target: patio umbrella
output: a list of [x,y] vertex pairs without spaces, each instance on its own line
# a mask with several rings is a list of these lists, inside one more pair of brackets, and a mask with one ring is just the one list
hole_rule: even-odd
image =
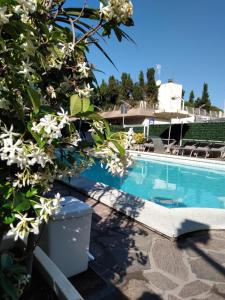
[[[185,118],[190,117],[189,113],[188,112],[183,110],[183,111],[174,111],[168,112],[159,110],[154,112],[154,115],[159,118],[170,120],[170,123],[168,137],[168,145],[171,135],[171,129],[172,125],[171,123],[171,119],[176,118],[180,119],[178,120]],[[183,124],[181,121],[180,143],[182,139]]]

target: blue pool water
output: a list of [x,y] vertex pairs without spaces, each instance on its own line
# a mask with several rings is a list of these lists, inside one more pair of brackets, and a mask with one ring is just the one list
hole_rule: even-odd
[[81,176],[103,183],[147,200],[151,201],[169,208],[190,207],[221,208],[225,208],[225,172],[192,167],[158,161],[154,161],[136,160],[125,176],[122,178],[109,174],[107,170],[101,167],[98,162],[89,169],[83,172]]

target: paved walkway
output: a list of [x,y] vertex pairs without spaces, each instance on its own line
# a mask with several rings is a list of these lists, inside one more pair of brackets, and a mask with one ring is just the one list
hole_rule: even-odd
[[78,193],[72,189],[63,185],[57,185],[56,189],[60,191],[63,195],[72,195],[81,199],[93,207],[94,211],[92,224],[91,241],[90,250],[95,258],[87,272],[73,278],[72,281],[86,300],[129,300],[166,299],[166,300],[189,299],[219,300],[225,299],[225,231],[218,231],[200,232],[189,235],[176,241],[169,240],[103,205]]

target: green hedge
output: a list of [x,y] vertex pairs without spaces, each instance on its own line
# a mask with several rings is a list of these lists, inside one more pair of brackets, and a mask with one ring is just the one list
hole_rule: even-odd
[[[195,123],[183,124],[182,139],[204,140],[210,140],[225,141],[225,122],[220,123]],[[149,125],[149,136],[159,136],[162,138],[168,138],[169,132],[169,124],[164,124],[160,125]],[[171,139],[175,139],[175,140],[179,141],[180,137],[181,124],[171,124]],[[117,126],[115,125],[110,127],[113,132],[123,131],[127,131],[130,129],[121,127],[123,126]],[[134,131],[138,133],[143,131],[143,127],[133,127]]]
[[[225,122],[221,123],[199,123],[183,124],[182,137],[183,139],[204,140],[210,140],[225,141]],[[168,138],[169,132],[169,124],[165,124],[163,125],[151,125],[149,129],[149,136],[159,136],[162,138]],[[180,135],[181,125],[179,124],[172,124],[171,127],[171,137],[172,139],[176,139],[177,141],[180,139]]]

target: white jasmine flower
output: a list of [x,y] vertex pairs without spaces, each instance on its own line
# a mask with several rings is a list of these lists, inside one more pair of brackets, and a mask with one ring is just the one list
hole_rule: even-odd
[[[37,0],[17,0],[17,2],[21,7],[21,11],[26,14],[32,13],[36,11],[37,7]],[[19,10],[18,7],[17,10]]]
[[134,134],[133,128],[130,128],[128,132],[127,131],[124,143],[124,147],[126,150],[132,148],[134,143],[135,143],[135,141],[134,137],[135,133]]
[[87,84],[84,89],[76,89],[76,93],[77,91],[79,95],[81,97],[90,97],[91,93],[93,90],[94,89],[90,87],[90,84]]
[[4,7],[0,7],[0,26],[8,23],[9,22],[9,18],[13,15],[11,14],[6,14],[7,8],[7,6],[2,6]]
[[40,202],[34,205],[34,209],[37,210],[39,215],[40,221],[44,220],[47,224],[49,218],[55,211],[59,209],[60,205],[61,197],[59,193],[57,193],[54,199],[49,199],[42,197],[40,197]]
[[22,74],[26,77],[27,77],[31,76],[29,75],[35,72],[33,68],[30,66],[33,64],[25,63],[23,60],[22,62],[21,71],[18,72],[18,74]]
[[81,138],[78,132],[76,132],[70,136],[70,143],[76,147],[78,146],[78,144],[81,140]]
[[85,78],[89,77],[89,73],[90,69],[87,64],[88,63],[84,62],[82,63],[78,63],[77,66],[77,70],[80,74],[79,73],[80,78]]
[[93,131],[94,129],[95,128],[103,134],[104,132],[104,127],[105,129],[104,122],[102,121],[93,121],[93,128],[94,126]]
[[64,57],[68,56],[70,57],[74,51],[75,47],[75,44],[71,42],[69,43],[62,44],[64,43],[59,43],[59,45],[64,56]]
[[56,94],[55,90],[53,86],[49,85],[46,89],[47,90],[47,94],[53,99],[56,98]]
[[124,176],[125,173],[127,168],[132,165],[132,158],[128,155],[127,155],[124,157],[120,158],[116,155],[112,155],[111,158],[109,155],[106,159],[107,162],[106,167],[112,175],[117,175],[121,177]]
[[20,134],[14,132],[13,123],[8,131],[7,127],[1,127],[1,129],[4,133],[3,132],[0,136],[0,139],[4,139],[8,138],[13,140],[14,138],[19,136]]
[[30,226],[31,222],[36,221],[34,220],[36,219],[27,217],[27,213],[23,214],[25,215],[19,214],[15,214],[15,218],[19,220],[19,221],[14,228],[13,224],[10,224],[11,231],[15,234],[15,238],[13,239],[17,240],[19,236],[19,238],[24,239],[24,238],[31,230]]
[[108,21],[110,21],[113,19],[114,19],[119,23],[124,23],[128,20],[127,19],[131,17],[133,13],[133,6],[130,0],[108,0],[108,5],[104,6],[103,6],[101,2],[100,9],[100,14],[101,18],[103,18]]
[[42,140],[43,139],[47,139],[48,144],[51,144],[54,139],[59,139],[62,135],[61,130],[65,125],[69,123],[69,119],[68,114],[69,113],[65,112],[61,109],[62,112],[59,112],[56,116],[49,114],[46,115],[42,118],[41,118],[39,123],[33,122],[32,127],[32,131],[36,132],[41,135]]
[[60,117],[60,121],[59,125],[58,125],[61,130],[66,124],[69,124],[69,121],[68,112],[66,112],[62,109],[64,108],[61,108],[61,112],[59,112],[56,114]]

